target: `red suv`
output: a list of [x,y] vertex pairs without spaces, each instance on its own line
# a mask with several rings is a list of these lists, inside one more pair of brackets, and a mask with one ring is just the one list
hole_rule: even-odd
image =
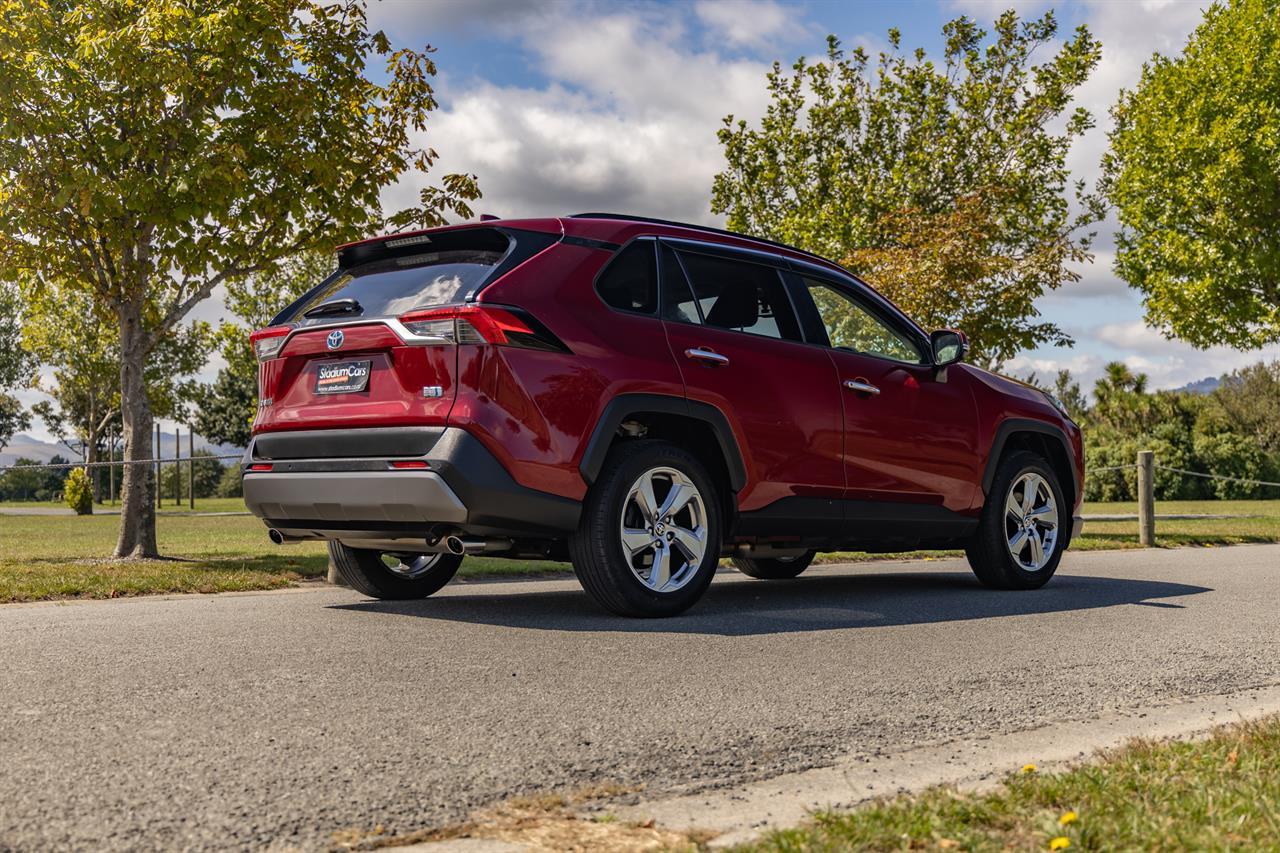
[[797,577],[820,550],[886,551],[963,547],[980,582],[995,588],[1035,589],[1048,581],[1078,528],[1083,464],[1081,433],[1051,397],[1033,388],[961,363],[967,340],[955,331],[924,332],[887,300],[840,266],[798,249],[720,230],[631,216],[591,213],[562,218],[490,221],[382,237],[340,247],[337,270],[252,336],[259,363],[260,403],[244,466],[244,498],[277,543],[326,539],[334,562],[352,588],[378,598],[418,598],[442,588],[469,553],[570,561],[588,594],[610,612],[639,616],[671,616],[698,601],[723,556],[752,578]]

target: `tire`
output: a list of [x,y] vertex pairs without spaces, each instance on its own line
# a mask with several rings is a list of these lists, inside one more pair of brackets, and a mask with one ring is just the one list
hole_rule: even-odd
[[[621,443],[610,451],[599,475],[585,497],[580,523],[569,544],[572,566],[586,593],[603,608],[618,615],[637,617],[663,617],[677,615],[696,603],[712,580],[718,563],[721,545],[720,504],[715,485],[704,467],[693,455],[678,446],[659,440],[637,440]],[[658,510],[674,494],[685,499],[669,519],[644,511],[642,483],[646,478]],[[666,563],[659,563],[659,556],[665,552]]]
[[750,558],[736,557],[731,560],[734,567],[744,574],[754,578],[767,580],[790,579],[797,577],[807,569],[817,554],[814,550],[795,557],[781,558]]
[[[374,598],[390,600],[405,600],[426,598],[444,587],[456,574],[463,557],[451,554],[392,554],[382,551],[351,548],[339,542],[331,541],[329,545],[330,558],[347,584],[358,592]],[[401,570],[392,569],[384,560],[384,556],[389,559],[399,558]],[[416,560],[423,560],[423,565],[415,567]]]
[[[1016,451],[1001,459],[980,517],[978,530],[965,549],[972,570],[982,584],[993,589],[1021,590],[1036,589],[1045,585],[1055,573],[1070,536],[1070,506],[1066,503],[1058,477],[1045,459],[1032,452]],[[1033,502],[1034,516],[1027,525],[1023,514],[1028,486],[1036,490]]]

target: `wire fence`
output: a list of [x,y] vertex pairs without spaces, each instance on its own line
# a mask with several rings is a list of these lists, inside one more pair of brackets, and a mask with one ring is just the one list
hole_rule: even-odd
[[[1212,473],[1198,472],[1180,468],[1156,464],[1152,467],[1157,470],[1161,470],[1190,476],[1208,479],[1271,487],[1280,487],[1280,482],[1269,481],[1231,476]],[[1138,464],[1133,464],[1086,468],[1086,476],[1112,471],[1123,470],[1138,470]]]
[[67,470],[75,468],[104,468],[114,466],[145,465],[172,465],[176,463],[185,464],[207,460],[225,461],[230,460],[240,460],[244,458],[244,454],[225,454],[223,455],[201,455],[177,457],[160,457],[138,460],[112,460],[91,462],[70,461],[63,463],[32,463],[17,465],[0,466],[0,474],[10,471],[33,470]]

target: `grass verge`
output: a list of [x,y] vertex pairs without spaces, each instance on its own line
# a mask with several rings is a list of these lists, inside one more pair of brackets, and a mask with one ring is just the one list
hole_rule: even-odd
[[[160,552],[179,559],[142,562],[104,560],[114,547],[119,516],[103,514],[81,517],[59,515],[19,516],[0,514],[0,602],[69,598],[101,598],[158,593],[211,592],[280,588],[325,575],[327,561],[323,546],[310,544],[271,546],[259,519],[247,516],[189,516],[181,508],[167,507],[157,519]],[[1170,520],[1157,523],[1157,542],[1164,546],[1215,546],[1246,543],[1280,542],[1280,501],[1201,501],[1158,504],[1158,512],[1182,514],[1203,513],[1240,516],[1235,518]],[[472,557],[465,560],[459,576],[472,578],[568,572],[568,564]],[[1087,522],[1083,536],[1071,544],[1074,551],[1138,547],[1135,521]],[[197,511],[226,512],[244,508],[240,499],[213,499],[197,503]],[[1137,511],[1132,504],[1086,504],[1085,514],[1118,514]],[[882,559],[885,555],[841,552],[821,555],[821,563]],[[960,552],[934,552],[888,555],[894,558],[933,558],[959,556]]]
[[[0,603],[70,598],[102,598],[161,593],[204,593],[281,588],[324,576],[328,565],[325,549],[319,544],[271,545],[260,519],[249,517],[161,515],[156,522],[160,551],[174,559],[151,561],[117,561],[103,558],[114,548],[119,522],[118,516],[0,516]],[[566,564],[468,557],[460,570],[460,577],[505,576],[567,571]]]
[[1206,739],[1186,742],[1138,742],[1100,756],[1097,761],[1059,773],[1024,772],[1007,778],[997,789],[984,793],[966,793],[945,787],[875,803],[850,812],[820,814],[807,826],[773,833],[756,843],[738,848],[741,852],[766,851],[954,849],[963,850],[1210,850],[1239,849],[1274,850],[1280,847],[1280,717],[1220,728]]

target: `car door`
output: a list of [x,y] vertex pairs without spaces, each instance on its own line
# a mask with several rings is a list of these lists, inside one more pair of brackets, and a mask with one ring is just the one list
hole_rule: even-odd
[[[795,278],[802,319],[811,309],[829,346],[841,390],[843,409],[846,498],[851,502],[934,504],[956,512],[970,509],[978,476],[976,404],[963,374],[953,371],[959,381],[948,381],[947,372],[934,369],[926,337],[870,291],[832,277],[799,273]],[[892,515],[892,507],[879,507]]]
[[835,370],[824,349],[803,342],[796,313],[776,259],[761,253],[745,253],[700,243],[663,241],[660,266],[664,321],[671,350],[681,370],[689,399],[713,404],[728,417],[743,452],[749,483],[739,495],[740,517],[750,523],[755,512],[772,527],[803,532],[839,517],[844,485],[841,400]]

